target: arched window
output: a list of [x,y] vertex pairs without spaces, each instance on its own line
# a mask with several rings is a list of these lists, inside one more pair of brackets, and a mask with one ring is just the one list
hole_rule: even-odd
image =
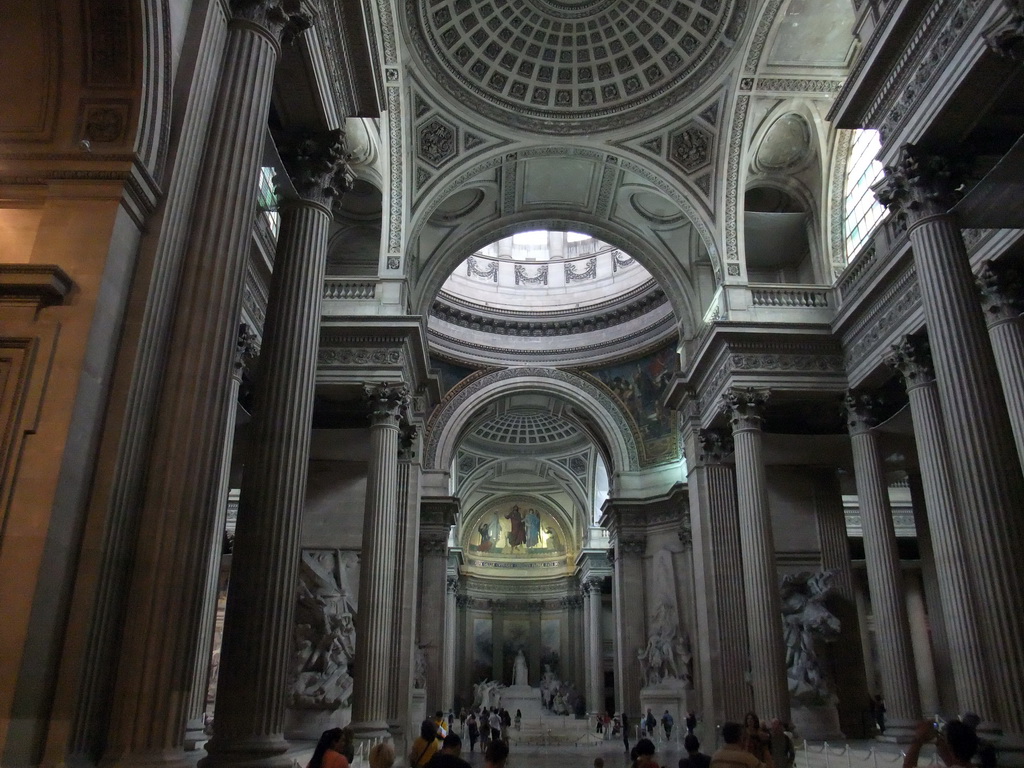
[[886,208],[876,201],[870,187],[882,177],[882,165],[874,159],[880,150],[880,144],[878,132],[874,130],[856,130],[853,139],[847,164],[847,172],[845,190],[845,217],[844,226],[847,262],[851,259],[884,215]]

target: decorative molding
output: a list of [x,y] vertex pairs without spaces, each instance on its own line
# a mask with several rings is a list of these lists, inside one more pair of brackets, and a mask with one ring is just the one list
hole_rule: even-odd
[[783,0],[769,0],[762,13],[750,42],[744,67],[744,74],[753,75],[757,71],[766,41],[782,4]]
[[[730,262],[739,262],[738,234],[737,226],[739,186],[740,182],[739,175],[740,158],[743,153],[743,138],[750,97],[743,95],[737,97],[729,143],[727,168],[725,180],[726,187],[725,222],[725,261]],[[736,264],[734,273],[730,267],[729,276],[740,276],[740,266]]]
[[338,367],[345,366],[364,367],[370,365],[403,366],[405,362],[405,356],[403,350],[393,347],[376,348],[370,347],[346,347],[342,348],[330,347],[321,347],[318,351],[317,363],[318,367],[327,366]]
[[471,398],[483,388],[499,382],[517,378],[539,378],[559,381],[570,385],[602,403],[605,411],[615,421],[624,442],[627,455],[628,466],[620,471],[636,470],[640,468],[640,450],[637,437],[634,433],[635,428],[626,417],[621,408],[607,392],[587,378],[557,369],[530,367],[516,367],[493,371],[481,371],[477,378],[468,377],[446,395],[445,399],[431,415],[427,430],[430,437],[425,450],[424,467],[435,467],[440,437],[447,423],[464,405]]

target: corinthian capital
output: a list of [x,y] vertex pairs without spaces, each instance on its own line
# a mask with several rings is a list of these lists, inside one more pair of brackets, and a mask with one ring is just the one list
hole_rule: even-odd
[[1006,16],[997,23],[984,32],[983,37],[987,45],[998,54],[1014,59],[1020,59],[1024,54],[1024,0],[1003,0],[1003,4],[1006,10]]
[[230,0],[231,9],[235,18],[246,20],[264,28],[278,41],[291,39],[312,26],[313,19],[309,12],[303,8],[302,0]]
[[1021,276],[1017,270],[988,260],[982,266],[977,279],[977,284],[981,294],[982,305],[987,322],[990,326],[1015,319],[1021,314],[1023,290]]
[[927,338],[921,337],[904,336],[900,341],[892,345],[889,352],[885,358],[885,362],[903,376],[907,389],[933,382],[935,378],[933,363]]
[[945,213],[959,200],[964,171],[963,163],[942,156],[928,154],[912,144],[906,144],[901,147],[898,162],[883,169],[884,177],[871,188],[878,201],[900,217],[909,217],[912,222],[927,216]]
[[699,430],[698,437],[700,448],[699,460],[703,464],[721,464],[725,457],[734,452],[734,442],[731,434],[724,430],[716,429]]
[[400,417],[407,411],[410,401],[409,389],[403,385],[376,384],[364,386],[364,398],[370,411],[373,424],[385,424],[389,423],[397,426]]
[[332,201],[340,197],[353,186],[353,176],[347,163],[348,151],[345,132],[341,130],[321,131],[302,130],[285,133],[278,136],[278,149],[289,176],[300,198],[330,207]]
[[770,390],[751,387],[734,387],[722,394],[724,404],[723,411],[730,420],[734,433],[739,431],[750,430],[760,430],[763,422],[764,409],[770,396]]
[[880,399],[872,393],[858,390],[849,390],[844,401],[847,414],[847,425],[851,435],[865,434],[880,422],[878,412],[881,405]]

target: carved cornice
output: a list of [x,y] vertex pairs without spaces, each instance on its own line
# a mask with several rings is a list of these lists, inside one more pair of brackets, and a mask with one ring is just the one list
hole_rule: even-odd
[[606,311],[548,319],[535,315],[520,319],[514,316],[498,315],[461,307],[443,299],[435,300],[429,314],[440,321],[477,331],[508,336],[534,337],[538,336],[557,337],[599,331],[638,319],[668,302],[664,292],[659,289],[655,289],[624,305],[617,302]]
[[877,199],[897,216],[908,219],[913,223],[930,216],[945,214],[961,196],[960,189],[966,170],[963,161],[927,153],[912,144],[904,144],[900,149],[898,160],[895,164],[883,167],[883,178],[872,187]]
[[721,395],[724,403],[723,412],[729,420],[734,434],[743,431],[760,431],[763,422],[764,410],[770,397],[770,390],[761,388],[749,387],[733,387]]
[[893,345],[885,359],[886,363],[901,374],[908,390],[935,382],[935,374],[928,339],[924,337],[905,336],[897,343]]
[[347,163],[348,152],[345,133],[341,130],[321,131],[297,130],[279,134],[276,138],[279,153],[299,198],[318,204],[330,210],[331,205],[353,186],[354,178]]
[[865,434],[879,423],[879,409],[883,404],[876,394],[859,390],[849,390],[844,400],[847,417],[847,426],[851,435]]
[[23,304],[39,308],[61,304],[74,285],[73,279],[58,265],[31,264],[0,264],[0,304]]

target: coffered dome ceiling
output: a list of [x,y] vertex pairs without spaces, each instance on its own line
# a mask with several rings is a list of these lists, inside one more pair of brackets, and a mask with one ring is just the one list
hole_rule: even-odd
[[425,0],[410,0],[406,8],[415,13],[414,40],[425,64],[447,90],[461,100],[471,99],[476,110],[502,122],[552,133],[584,133],[633,123],[689,96],[710,78],[730,53],[747,13],[745,0]]

